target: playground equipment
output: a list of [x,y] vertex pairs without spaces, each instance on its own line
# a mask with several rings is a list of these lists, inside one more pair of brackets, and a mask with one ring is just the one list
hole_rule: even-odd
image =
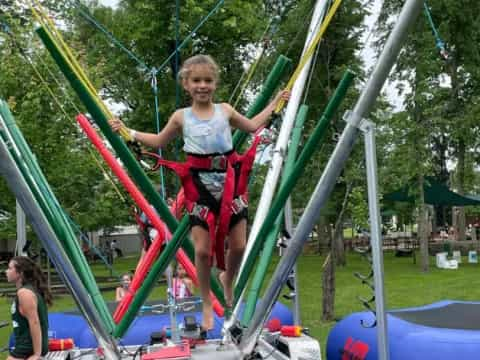
[[[40,186],[37,182],[43,179],[33,175],[28,166],[28,162],[33,160],[24,140],[20,133],[16,133],[18,144],[11,132],[15,132],[16,128],[13,121],[6,123],[12,117],[5,102],[0,101],[0,156],[0,172],[7,182],[10,189],[16,197],[38,236],[63,281],[69,288],[81,311],[105,352],[113,359],[119,359],[118,349],[106,326],[99,309],[93,300],[96,293],[93,286],[88,287],[83,283],[89,279],[79,277],[69,253],[65,250],[55,230],[51,225],[46,215],[53,216],[54,205],[50,203],[39,193]],[[78,268],[82,268],[79,263]]]
[[[322,37],[330,21],[342,0],[335,2],[325,19],[322,21],[324,15],[328,6],[326,1],[317,1],[311,21],[301,60],[287,86],[292,89],[292,96],[288,103],[276,145],[272,157],[271,164],[265,182],[252,226],[250,232],[245,253],[240,266],[239,275],[236,282],[235,295],[235,307],[231,318],[226,326],[230,328],[239,316],[239,305],[243,299],[244,293],[237,290],[241,289],[245,289],[246,282],[252,270],[261,247],[267,226],[271,226],[276,219],[278,213],[281,207],[272,212],[270,207],[282,167],[287,146],[296,118],[299,105],[310,67],[313,53],[315,49]],[[266,218],[269,213],[273,215],[271,224],[267,225]],[[264,233],[259,233],[263,225]],[[280,111],[281,107],[275,110]]]
[[[334,185],[353,146],[359,129],[365,133],[369,191],[369,197],[376,298],[379,358],[388,359],[386,331],[386,320],[383,301],[382,256],[380,244],[380,229],[377,190],[374,126],[363,118],[367,116],[397,56],[408,28],[420,11],[421,3],[415,0],[407,0],[397,23],[367,84],[354,109],[344,117],[348,123],[304,213],[265,294],[264,299],[256,308],[245,327],[235,323],[226,329],[237,343],[224,344],[225,351],[216,353],[217,358],[233,359],[271,356],[278,359],[290,359],[275,347],[275,336],[264,332],[263,328],[284,284],[290,275],[304,242],[307,238]],[[107,359],[120,359],[119,349],[113,338],[121,338],[126,332],[156,279],[181,245],[188,229],[188,219],[184,218],[179,224],[148,181],[136,161],[130,154],[123,140],[113,133],[106,122],[108,114],[96,103],[91,89],[85,85],[86,80],[80,76],[78,70],[58,47],[47,29],[39,28],[38,34],[103,132],[114,148],[149,201],[156,209],[174,236],[151,269],[134,301],[118,325],[114,324],[87,278],[77,281],[73,274],[64,277],[73,291],[83,296],[78,297],[81,309],[104,350],[108,352]],[[273,225],[296,180],[291,176],[282,184],[276,204],[279,208],[266,215]],[[20,157],[8,161],[8,156],[13,157],[15,153],[9,153],[10,139],[1,138],[6,159],[2,163],[11,165],[1,172],[7,177],[11,175],[7,170],[17,170],[22,161]],[[312,351],[308,359],[320,359],[320,352],[311,339],[301,335],[303,342],[301,346]],[[30,188],[20,189],[14,183],[8,183],[18,198],[38,187],[34,182],[29,183]],[[319,129],[323,126],[338,104],[336,97],[319,121]],[[309,144],[299,157],[298,164],[304,164],[313,150]],[[90,298],[85,299],[83,288],[88,288],[97,308],[90,307]],[[45,204],[40,192],[35,192],[36,197],[28,199],[35,203]],[[339,88],[339,99],[351,75],[347,75]],[[234,289],[238,308],[240,294],[244,291],[242,287]],[[17,177],[20,184],[23,176],[30,182],[29,174],[25,171]],[[39,211],[49,214],[54,207],[43,206]],[[192,253],[187,241],[183,241],[186,253]],[[62,267],[67,259],[60,258],[55,265]],[[69,248],[69,257],[75,259],[75,250]],[[41,223],[47,227],[50,219],[43,217]],[[55,230],[62,236],[62,227],[58,226]],[[248,277],[242,273],[239,280],[245,281]],[[34,212],[26,212],[31,220]],[[206,350],[211,358],[211,347]],[[200,351],[197,358],[203,358]],[[145,359],[154,357],[144,355]],[[253,248],[258,250],[261,244]],[[47,243],[48,237],[44,236]]]
[[367,171],[369,208],[371,229],[377,316],[378,347],[379,359],[389,359],[384,306],[383,273],[383,260],[380,240],[381,236],[379,208],[378,201],[374,125],[364,120],[370,111],[397,57],[407,33],[408,29],[418,16],[423,3],[415,0],[407,0],[372,73],[353,110],[346,115],[347,124],[316,188],[297,226],[297,230],[294,234],[289,246],[277,267],[270,284],[265,293],[265,298],[272,301],[262,303],[257,309],[247,330],[243,332],[239,346],[244,354],[250,353],[261,331],[259,327],[265,322],[265,316],[279,295],[282,286],[286,281],[304,244],[329,196],[340,173],[353,147],[359,127],[365,132],[365,144],[367,163]]
[[[141,309],[133,324],[129,328],[123,337],[119,340],[119,344],[123,346],[132,346],[150,343],[151,335],[158,332],[165,332],[165,338],[170,338],[173,342],[173,330],[170,317],[168,301],[160,302],[147,302]],[[56,338],[73,338],[76,348],[87,349],[96,348],[100,345],[95,334],[92,331],[82,314],[77,311],[72,311],[68,312],[57,312],[49,314],[49,332]],[[185,327],[185,316],[192,316],[198,325],[201,321],[201,298],[187,298],[178,303],[178,308],[176,312],[176,321],[179,326],[179,332],[183,335],[187,334]],[[281,325],[293,325],[292,313],[286,305],[277,303],[274,308],[270,316],[269,320],[277,319]],[[222,333],[223,317],[215,315],[214,322],[215,326],[212,330],[208,332],[208,339],[221,339]],[[109,306],[112,311],[117,305],[113,303]],[[192,331],[192,336],[198,336],[196,329]]]
[[[433,359],[444,360],[457,358],[462,359],[476,358],[478,351],[478,342],[480,338],[480,330],[478,318],[480,303],[476,302],[460,302],[447,300],[420,307],[393,310],[387,312],[390,360],[409,359]],[[358,312],[350,315],[343,319],[331,330],[327,342],[326,353],[329,360],[348,358],[363,360],[380,358],[378,350],[378,339],[374,328],[365,328],[362,323],[370,323],[375,320],[371,312]]]

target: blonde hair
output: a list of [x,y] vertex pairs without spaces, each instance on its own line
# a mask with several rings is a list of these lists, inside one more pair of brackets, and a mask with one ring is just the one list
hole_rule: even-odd
[[191,57],[184,61],[178,73],[178,80],[181,82],[187,79],[191,72],[193,66],[198,65],[207,65],[212,71],[214,75],[215,81],[219,81],[219,67],[215,61],[210,55],[205,55],[201,54],[197,55]]

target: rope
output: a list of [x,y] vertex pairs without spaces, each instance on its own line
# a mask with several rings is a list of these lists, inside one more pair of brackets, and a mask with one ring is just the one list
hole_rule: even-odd
[[37,57],[52,79],[53,79],[59,89],[60,87],[70,104],[77,114],[82,112],[79,109],[76,105],[72,98],[65,89],[63,89],[59,80],[52,71],[46,62],[39,56],[37,56]]
[[[151,81],[152,89],[154,94],[155,112],[155,117],[157,133],[161,132],[160,131],[160,115],[159,108],[158,91],[158,87],[156,73],[156,69],[153,69],[152,72],[152,83]],[[159,171],[160,175],[161,195],[164,200],[165,198],[165,188],[163,168],[164,167],[160,166]],[[158,154],[161,158],[162,156],[162,149],[158,147]]]
[[[292,76],[287,84],[286,89],[291,90],[295,82],[299,76],[303,68],[310,59],[314,53],[315,49],[319,43],[332,19],[340,5],[343,0],[336,0],[333,4],[312,41],[302,57],[297,67]],[[280,100],[275,110],[277,114],[282,110],[285,104],[285,100]]]
[[141,69],[147,72],[149,71],[150,67],[130,50],[121,42],[109,31],[101,24],[90,14],[88,10],[79,0],[75,0],[74,2],[76,5],[80,14],[88,21],[92,24],[99,30],[115,45],[123,51],[141,67]]
[[445,43],[441,38],[440,34],[436,27],[434,22],[428,5],[426,1],[424,1],[424,11],[427,18],[427,20],[430,26],[435,39],[435,44],[443,60],[448,60],[449,58],[449,54],[447,50],[446,51]]
[[[311,85],[311,82],[313,77],[317,62],[320,49],[320,48],[321,47],[317,46],[314,53],[313,58],[312,64],[310,67],[304,94],[303,97],[303,104],[306,104],[307,99]],[[332,0],[331,0],[327,2],[328,6],[331,6],[332,2]],[[323,21],[323,19],[322,19],[318,21]]]
[[187,43],[196,33],[199,29],[210,17],[216,13],[216,12],[225,1],[226,0],[219,0],[215,6],[199,23],[182,42],[176,49],[175,51],[171,53],[163,63],[159,66],[158,71],[161,71],[169,62],[175,54],[175,53],[183,48]]
[[[180,108],[181,102],[181,88],[180,84],[178,80],[178,73],[180,65],[180,52],[177,50],[179,46],[180,40],[180,0],[176,0],[176,6],[175,41],[175,72],[174,76],[175,82],[175,107],[176,109]],[[174,156],[175,159],[179,159],[180,155],[181,140],[178,136],[175,140],[174,147],[175,151]],[[178,177],[174,177],[175,185],[174,190],[177,195],[181,187],[180,181]],[[177,203],[177,196],[175,196],[176,201]],[[178,204],[175,205],[178,206]]]
[[[18,41],[14,36],[7,24],[2,23],[2,28],[10,37],[10,38],[21,54],[32,68],[35,74],[47,91],[66,119],[72,118],[65,109],[65,107],[61,104],[46,80],[42,75],[29,55],[23,50]],[[106,172],[104,167],[101,164],[91,149],[88,149],[90,155],[94,161],[98,166],[102,173],[110,183],[122,202],[126,202],[126,200],[114,182],[110,173]],[[59,88],[64,93],[72,106],[77,113],[81,112],[68,94],[65,89],[62,88],[59,81],[48,66],[40,56],[37,57],[53,79]]]
[[305,88],[305,92],[303,98],[303,104],[306,104],[306,102],[309,92],[311,85],[312,77],[313,79],[314,70],[316,66],[318,58],[320,47],[317,47],[314,55],[312,65],[310,68],[309,74]]
[[[66,60],[73,69],[73,70],[86,87],[87,89],[98,106],[107,118],[113,118],[114,116],[100,99],[95,89],[76,59],[77,59],[69,48],[56,28],[55,24],[53,22],[46,14],[38,0],[32,0],[32,4],[31,9],[32,13],[36,19],[50,36],[55,39],[60,52],[65,56]],[[126,128],[122,128],[120,130],[120,134],[127,142],[134,141]],[[38,7],[38,12],[35,8],[34,5]]]
[[[174,79],[177,80],[180,62],[179,53],[179,49],[178,49],[180,37],[180,0],[176,0],[175,17],[175,69],[173,69],[174,73]],[[180,108],[180,85],[178,81],[176,81],[175,96],[175,101],[176,109]]]
[[[237,96],[236,100],[233,105],[233,108],[236,108],[247,86],[251,80],[262,58],[268,45],[266,37],[269,30],[272,25],[273,21],[272,19],[268,24],[260,38],[262,42],[262,47],[260,53],[251,65],[242,74],[242,75],[234,89],[229,99],[228,103],[232,103],[234,97],[237,91],[242,83],[243,82],[239,93]],[[246,77],[244,81],[243,79]]]
[[[85,10],[85,6],[81,4],[79,0],[72,0],[74,5],[78,8],[81,15],[92,24],[97,28],[110,40],[118,47],[123,51],[127,53],[129,57],[137,62],[143,70],[147,71],[151,71],[150,67],[130,50],[125,46],[110,32],[94,18],[92,14],[91,14]],[[176,46],[176,48],[167,58],[157,69],[157,73],[163,70],[163,69],[169,62],[187,43],[195,34],[199,29],[211,16],[215,14],[220,7],[226,0],[219,0],[212,10],[204,17],[183,41],[180,45]]]

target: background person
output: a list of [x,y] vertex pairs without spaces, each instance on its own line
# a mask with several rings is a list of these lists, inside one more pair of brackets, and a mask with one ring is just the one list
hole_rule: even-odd
[[48,314],[47,305],[52,305],[52,296],[46,284],[45,278],[42,271],[34,261],[27,257],[18,256],[11,259],[6,270],[7,281],[11,283],[15,283],[17,289],[16,296],[12,304],[11,309],[13,332],[15,344],[10,350],[10,354],[7,360],[17,360],[21,359],[34,360],[39,359],[48,352]]
[[121,301],[128,291],[132,280],[132,275],[129,273],[125,273],[124,275],[123,273],[121,280],[121,284],[120,286],[116,288],[116,295],[115,299],[117,302]]

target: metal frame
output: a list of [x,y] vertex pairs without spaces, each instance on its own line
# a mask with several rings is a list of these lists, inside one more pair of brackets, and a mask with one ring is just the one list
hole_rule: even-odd
[[[257,342],[264,324],[274,305],[298,257],[309,234],[312,230],[333,189],[337,179],[341,172],[354,146],[358,132],[357,128],[360,124],[361,120],[369,114],[395,62],[410,27],[415,22],[424,2],[416,0],[407,0],[392,31],[372,73],[353,110],[348,117],[348,123],[343,132],[332,155],[329,160],[310,200],[299,222],[290,244],[277,267],[270,284],[264,295],[264,301],[259,305],[249,326],[244,332],[239,345],[240,350],[246,355],[252,352]],[[379,352],[379,358],[383,360],[389,360],[386,341],[386,329],[379,329],[385,333],[383,340],[384,344],[378,344],[383,347]],[[382,273],[381,261],[374,266],[379,267],[376,271]]]
[[[9,151],[13,145],[6,142],[0,136],[0,173],[5,179],[9,188],[15,196],[31,223],[32,227],[37,234],[64,283],[68,286],[80,310],[89,324],[91,329],[108,358],[113,360],[120,359],[117,345],[111,336],[107,332],[92,301],[90,296],[86,291],[82,283],[56,235],[49,224],[42,210],[35,199]],[[3,119],[0,114],[0,126],[4,126]]]
[[[266,177],[265,182],[252,226],[250,232],[245,252],[240,266],[239,273],[242,273],[245,267],[247,258],[248,258],[261,226],[267,216],[279,178],[286,152],[287,145],[295,122],[296,115],[312,61],[310,58],[303,68],[293,87],[291,97],[288,103],[276,145],[273,154],[270,167]],[[328,0],[318,0],[316,4],[302,54],[306,52],[317,30],[321,24],[321,20],[325,14]],[[225,327],[229,327],[237,320],[240,310],[240,306],[245,294],[245,288],[241,294],[234,308],[231,318]]]

